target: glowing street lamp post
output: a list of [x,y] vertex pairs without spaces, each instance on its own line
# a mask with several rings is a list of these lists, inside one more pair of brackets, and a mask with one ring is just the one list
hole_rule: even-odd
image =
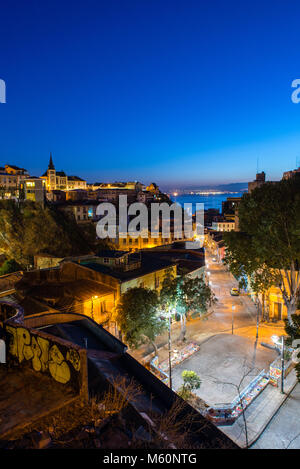
[[169,312],[169,318],[168,337],[168,346],[169,364],[169,386],[171,390],[172,388],[172,372],[171,355],[171,351],[172,353],[171,346],[171,312]]
[[91,316],[94,321],[94,303],[93,301],[99,297],[97,296],[92,296],[91,301]]

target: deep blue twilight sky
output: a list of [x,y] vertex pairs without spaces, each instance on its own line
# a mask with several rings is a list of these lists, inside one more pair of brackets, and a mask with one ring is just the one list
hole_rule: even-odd
[[0,50],[0,78],[5,80],[7,88],[7,104],[0,104],[0,166],[7,163],[25,166],[33,175],[39,175],[47,168],[50,150],[57,169],[84,177],[91,181],[126,180],[154,181],[164,186],[177,187],[192,184],[237,182],[252,180],[255,175],[258,157],[260,170],[265,170],[269,179],[279,179],[284,170],[295,169],[297,157],[300,165],[300,106],[291,102],[291,82],[300,76],[300,2],[277,0],[151,0],[11,1],[1,3]]

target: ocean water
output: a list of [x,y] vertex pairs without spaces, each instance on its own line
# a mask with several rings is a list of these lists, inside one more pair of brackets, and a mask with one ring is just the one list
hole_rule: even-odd
[[193,203],[193,214],[196,210],[196,203],[204,203],[204,211],[211,208],[218,209],[222,212],[222,202],[225,201],[229,197],[241,197],[243,193],[225,193],[223,194],[213,194],[205,195],[191,194],[187,194],[175,196],[171,195],[170,197],[173,202],[176,202],[183,207],[183,203]]

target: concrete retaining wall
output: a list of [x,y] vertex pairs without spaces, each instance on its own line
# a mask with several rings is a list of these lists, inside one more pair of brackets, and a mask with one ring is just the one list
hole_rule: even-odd
[[72,343],[45,333],[24,327],[11,322],[4,324],[4,329],[7,347],[7,362],[20,366],[28,366],[38,373],[45,373],[52,377],[54,381],[73,387],[76,394],[81,394],[83,398],[87,398],[88,389],[87,386],[87,361],[86,350]]

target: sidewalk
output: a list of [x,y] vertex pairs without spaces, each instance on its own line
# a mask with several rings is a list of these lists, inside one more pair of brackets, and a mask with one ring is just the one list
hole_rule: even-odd
[[[280,389],[269,384],[267,386],[264,390],[250,405],[245,411],[245,415],[247,424],[248,440],[248,446],[250,447],[257,440],[285,400],[286,400],[298,381],[297,380],[295,370],[292,370],[285,380],[284,384],[285,394],[281,394]],[[245,427],[242,414],[232,426],[225,426],[219,427],[225,434],[241,447],[246,447],[245,431]]]

